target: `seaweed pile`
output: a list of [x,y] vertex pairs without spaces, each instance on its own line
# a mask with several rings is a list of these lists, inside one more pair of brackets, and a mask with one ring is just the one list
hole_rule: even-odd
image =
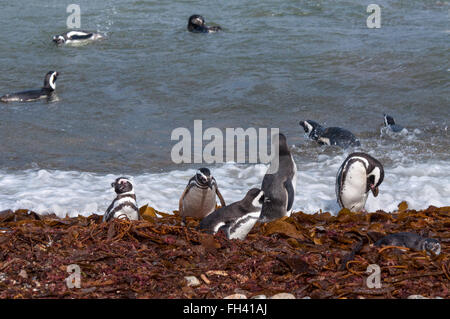
[[[54,215],[41,215],[25,210],[0,212],[0,298],[221,298],[238,292],[249,298],[259,295],[269,296],[282,292],[292,293],[296,298],[405,298],[411,295],[448,298],[450,294],[450,207],[430,207],[422,211],[409,210],[406,203],[401,203],[397,212],[352,213],[345,209],[336,216],[326,213],[306,214],[299,212],[285,218],[265,224],[257,224],[244,241],[228,240],[221,232],[214,236],[196,231],[197,221],[188,218],[187,227],[181,225],[181,219],[177,214],[169,215],[145,206],[139,210],[144,219],[139,221],[115,220],[104,224],[100,215],[71,218],[59,218]],[[376,247],[372,244],[385,234],[408,231],[440,240],[442,251],[437,255],[395,247]],[[65,279],[70,276],[66,266],[76,263],[81,269],[81,288],[69,288]],[[381,268],[381,288],[368,288],[366,281],[369,275],[367,269],[373,263]],[[188,284],[186,276],[194,276],[199,279],[196,285]]]

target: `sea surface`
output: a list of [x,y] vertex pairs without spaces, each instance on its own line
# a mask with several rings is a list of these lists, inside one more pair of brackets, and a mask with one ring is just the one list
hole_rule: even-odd
[[[288,138],[298,169],[297,191],[293,209],[311,213],[322,210],[336,213],[335,181],[338,168],[351,151],[364,151],[379,159],[385,167],[385,178],[378,197],[369,196],[366,207],[370,211],[379,210],[394,211],[403,199],[414,209],[450,205],[450,144],[449,140],[450,96],[450,5],[448,1],[375,1],[381,7],[381,29],[369,29],[366,24],[368,5],[374,1],[319,1],[268,0],[252,1],[136,1],[132,0],[74,1],[0,0],[0,95],[23,90],[40,88],[45,74],[51,69],[60,72],[56,91],[59,101],[10,104],[0,103],[0,210],[22,208],[63,216],[102,214],[115,196],[110,184],[117,176],[128,176],[133,180],[139,205],[149,204],[159,210],[169,212],[177,209],[179,197],[196,169],[203,166],[210,167],[227,202],[239,201],[250,187],[259,187],[268,165],[261,163],[175,163],[170,153],[178,140],[171,140],[172,132],[178,128],[187,128],[193,135],[194,120],[202,120],[203,129],[216,128],[225,133],[225,128],[279,128]],[[307,139],[298,121],[309,118],[328,126],[337,126],[349,129],[361,140],[361,148],[343,150],[335,147],[322,147]],[[79,4],[81,9],[81,29],[100,32],[106,36],[105,40],[86,45],[57,47],[51,42],[52,35],[67,31],[67,6],[71,3]],[[188,17],[195,13],[203,15],[207,24],[222,26],[223,32],[215,34],[193,34],[186,31]],[[387,113],[408,130],[398,134],[390,134],[383,129],[383,113]]]

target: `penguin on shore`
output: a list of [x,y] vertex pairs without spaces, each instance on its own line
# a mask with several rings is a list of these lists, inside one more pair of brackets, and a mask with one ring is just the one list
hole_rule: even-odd
[[406,130],[403,126],[396,124],[393,118],[393,117],[390,116],[386,114],[384,114],[384,125],[393,132],[398,133],[404,130],[404,129]]
[[24,91],[19,92],[10,94],[7,94],[0,97],[0,101],[5,103],[14,102],[31,102],[43,99],[47,99],[49,102],[52,98],[56,87],[56,81],[59,75],[59,73],[55,71],[49,71],[45,76],[44,81],[44,85],[41,89]]
[[205,24],[205,20],[203,16],[195,14],[190,16],[188,21],[188,25],[187,27],[188,31],[195,33],[212,33],[217,32],[222,30],[223,29],[219,26],[208,26]]
[[199,219],[206,217],[216,209],[216,196],[218,197],[222,206],[226,205],[223,197],[220,192],[216,181],[208,168],[200,168],[196,173],[189,181],[179,200],[179,213],[182,218],[182,222],[186,224],[186,217],[191,217]]
[[107,209],[103,217],[103,221],[107,222],[115,218],[126,218],[130,220],[140,220],[139,210],[136,201],[136,196],[134,191],[133,186],[129,179],[125,177],[118,177],[111,185],[114,189],[117,195],[116,197]]
[[273,150],[278,153],[278,157],[272,159],[271,163],[263,179],[261,188],[264,193],[265,199],[263,204],[260,218],[260,222],[269,222],[286,216],[290,216],[295,196],[297,176],[297,168],[294,159],[290,152],[285,135],[280,133],[272,138]]
[[371,191],[375,197],[378,196],[379,190],[379,185],[383,182],[384,176],[384,170],[382,164],[377,160],[368,154],[360,152],[356,152],[349,155],[341,165],[337,173],[335,190],[338,203],[341,208],[346,208],[354,212],[363,211],[368,196],[368,192]]
[[423,251],[432,252],[436,255],[439,255],[441,251],[441,246],[438,240],[431,238],[426,238],[419,235],[415,233],[409,232],[400,232],[387,235],[376,241],[374,245],[378,247],[385,245],[386,246],[396,246],[405,247],[415,251]]
[[228,239],[237,239],[244,240],[252,228],[258,220],[261,213],[262,205],[265,199],[263,190],[255,188],[250,189],[242,200],[220,208],[209,215],[202,219],[199,225],[199,230],[212,234],[216,234],[219,230],[223,230]]
[[99,33],[83,31],[73,30],[74,31],[69,31],[62,34],[57,35],[53,36],[52,40],[56,45],[71,44],[81,44],[105,38],[100,34]]
[[317,122],[310,120],[303,120],[298,123],[304,130],[308,137],[321,145],[334,145],[343,148],[361,146],[360,142],[353,133],[345,129],[337,127],[331,127],[325,128]]

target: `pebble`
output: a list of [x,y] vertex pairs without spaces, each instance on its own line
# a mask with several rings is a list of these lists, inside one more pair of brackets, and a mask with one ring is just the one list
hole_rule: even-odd
[[27,272],[23,269],[19,272],[19,273],[18,275],[23,278],[26,279],[28,278]]
[[294,295],[289,293],[279,293],[274,295],[269,299],[296,299]]
[[256,295],[252,297],[250,298],[252,299],[267,299],[267,296],[265,295]]
[[430,299],[421,295],[411,295],[406,298],[408,299]]
[[227,296],[222,299],[247,299],[247,297],[245,295],[241,294],[234,294]]
[[199,280],[194,276],[185,276],[184,278],[187,282],[187,286],[195,287],[200,285],[201,284]]

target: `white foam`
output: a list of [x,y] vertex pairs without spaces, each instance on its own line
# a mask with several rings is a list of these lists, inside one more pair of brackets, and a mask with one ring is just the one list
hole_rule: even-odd
[[[93,213],[103,214],[115,196],[111,183],[119,176],[129,176],[135,188],[138,206],[148,204],[160,211],[171,212],[178,208],[178,201],[188,181],[196,172],[196,168],[183,171],[178,170],[162,173],[132,176],[125,174],[111,175],[103,175],[84,172],[68,171],[31,170],[19,172],[0,172],[0,210],[26,208],[42,214],[53,212],[62,217],[66,216],[89,215]],[[365,208],[369,211],[381,210],[394,212],[401,201],[406,200],[411,209],[424,209],[430,205],[439,206],[446,206],[450,204],[450,161],[441,161],[433,163],[421,163],[411,164],[397,163],[392,167],[385,167],[385,178],[380,187],[380,194],[375,198],[370,194]],[[339,211],[335,196],[335,184],[336,172],[345,158],[345,154],[331,157],[324,155],[319,156],[318,161],[306,163],[297,163],[298,173],[296,197],[293,205],[294,211],[302,210],[306,213],[314,213],[320,210],[335,212]],[[242,199],[250,188],[259,187],[268,166],[263,164],[251,165],[237,165],[232,162],[211,169],[213,175],[216,179],[227,204]]]

